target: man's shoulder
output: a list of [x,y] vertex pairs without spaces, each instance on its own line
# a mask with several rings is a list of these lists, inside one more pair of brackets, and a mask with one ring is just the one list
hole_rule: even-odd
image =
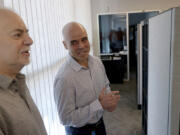
[[99,57],[90,55],[90,59],[94,62],[93,63],[100,65],[98,64],[102,65],[100,64],[102,63],[100,58]]
[[60,66],[56,75],[56,78],[61,78],[65,79],[66,78],[70,76],[68,75],[72,75],[72,71],[73,72],[71,67],[68,61],[65,62]]
[[90,59],[94,60],[92,61],[97,61],[97,62],[101,61],[99,57],[91,55],[89,55],[90,57]]

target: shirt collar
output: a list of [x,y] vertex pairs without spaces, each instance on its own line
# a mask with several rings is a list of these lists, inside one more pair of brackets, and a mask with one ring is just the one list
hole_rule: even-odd
[[8,76],[2,75],[0,73],[0,87],[4,88],[2,89],[7,89],[13,81],[22,80],[22,79],[25,80],[25,76],[22,74],[18,73],[16,76],[16,78],[14,78],[14,79]]
[[[68,60],[72,68],[77,72],[81,70],[82,69],[86,69],[86,68],[82,66],[70,55],[68,55]],[[90,55],[88,57],[88,68],[91,62],[92,64],[92,60],[90,59],[92,59]]]

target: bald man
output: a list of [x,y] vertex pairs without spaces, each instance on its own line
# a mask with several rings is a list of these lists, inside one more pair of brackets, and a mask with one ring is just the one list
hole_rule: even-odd
[[25,82],[25,76],[19,72],[23,67],[29,63],[30,52],[30,48],[33,42],[28,33],[28,30],[25,25],[23,21],[17,14],[12,11],[8,9],[2,9],[1,7],[0,12],[0,135],[47,135],[44,125],[39,112],[31,97],[28,89]]
[[54,84],[54,93],[55,101],[57,105],[59,116],[61,123],[65,126],[66,134],[69,135],[90,135],[94,134],[99,135],[106,135],[104,123],[102,118],[104,110],[111,112],[116,108],[117,103],[120,98],[118,90],[111,92],[108,79],[106,75],[104,67],[100,60],[96,57],[89,55],[90,47],[86,30],[82,25],[76,22],[70,22],[64,26],[63,31],[63,41],[64,47],[68,50],[69,54],[67,59],[65,63],[60,67],[59,71],[56,76]]

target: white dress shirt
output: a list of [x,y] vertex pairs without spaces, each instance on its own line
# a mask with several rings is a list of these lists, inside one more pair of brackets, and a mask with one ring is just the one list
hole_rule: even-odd
[[101,61],[96,57],[90,56],[89,54],[88,61],[88,68],[83,67],[78,63],[70,56],[68,56],[68,58],[65,63],[61,66],[56,76],[54,84],[54,96],[58,111],[60,120],[62,124],[66,126],[81,127],[87,124],[89,124],[96,123],[102,116],[104,111],[98,99],[100,93],[105,86],[108,93],[110,91],[109,82],[109,81],[106,75],[104,67]]

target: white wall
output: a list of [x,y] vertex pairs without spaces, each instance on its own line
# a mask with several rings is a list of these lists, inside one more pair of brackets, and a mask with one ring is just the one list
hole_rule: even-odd
[[3,7],[3,0],[0,0],[0,7]]
[[99,54],[98,36],[97,14],[104,13],[115,13],[131,11],[144,10],[152,10],[167,9],[171,7],[176,7],[174,6],[180,5],[180,1],[178,0],[91,0],[92,21],[93,31],[92,30],[93,35],[93,47],[94,55],[98,56]]
[[[90,0],[76,0],[74,1],[75,5],[75,20],[83,25],[86,29],[88,34],[88,39],[89,37],[90,44],[92,44],[92,25],[91,21],[92,23],[91,16],[91,4]],[[93,49],[92,48],[91,46],[91,53]]]

